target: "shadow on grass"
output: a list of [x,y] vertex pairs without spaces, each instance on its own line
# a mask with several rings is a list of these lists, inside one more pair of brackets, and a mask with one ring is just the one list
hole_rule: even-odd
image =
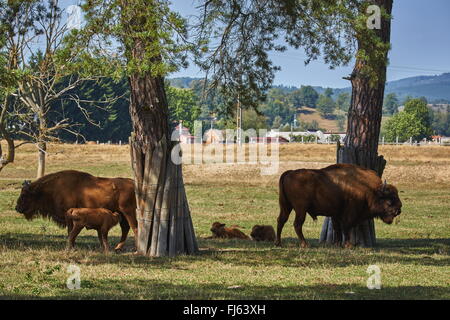
[[81,282],[81,290],[72,291],[61,287],[56,296],[47,296],[43,293],[38,295],[32,295],[24,293],[11,293],[5,292],[0,295],[0,299],[123,299],[187,299],[191,300],[202,299],[284,299],[288,300],[309,299],[348,299],[352,300],[365,299],[448,299],[450,295],[450,289],[445,287],[429,286],[411,286],[383,287],[379,290],[370,290],[361,285],[338,285],[334,284],[312,285],[298,285],[282,286],[272,285],[268,286],[252,285],[244,285],[238,288],[230,289],[226,285],[214,283],[206,284],[177,284],[153,280],[134,279],[120,280],[109,279],[111,280],[86,280]]
[[[173,258],[151,258],[134,255],[134,237],[128,238],[126,249],[122,254],[102,254],[97,236],[81,235],[77,238],[76,246],[77,250],[72,256],[91,254],[89,259],[91,264],[96,265],[115,263],[129,265],[130,268],[140,268],[145,267],[182,269],[185,262],[192,263],[203,261],[210,262],[219,262],[243,266],[252,266],[256,264],[264,266],[306,267],[327,266],[331,268],[382,263],[389,263],[412,264],[434,266],[450,266],[450,239],[382,239],[378,241],[378,246],[373,249],[358,248],[348,249],[332,246],[326,246],[319,244],[317,239],[309,239],[310,248],[304,249],[298,247],[298,240],[294,238],[283,238],[283,248],[275,247],[271,242],[258,242],[232,239],[228,240],[208,240],[199,238],[199,245],[201,249],[199,254],[190,256],[180,256]],[[66,235],[36,235],[28,234],[8,234],[0,235],[0,245],[13,250],[29,249],[44,250],[55,252],[64,251],[66,246]],[[109,240],[111,247],[119,241],[119,237],[112,236]],[[438,257],[432,256],[435,254],[441,255]]]
[[[65,250],[67,243],[67,236],[63,235],[32,234],[27,233],[17,234],[6,233],[0,235],[0,244],[10,249],[18,249],[25,248],[41,250],[42,249],[50,251],[58,251]],[[76,249],[85,250],[100,250],[101,246],[97,236],[85,235],[80,235],[76,238],[75,247]],[[111,248],[112,248],[119,242],[120,238],[119,236],[109,236],[108,241]],[[133,236],[127,238],[127,250],[132,250],[128,247],[133,243]]]

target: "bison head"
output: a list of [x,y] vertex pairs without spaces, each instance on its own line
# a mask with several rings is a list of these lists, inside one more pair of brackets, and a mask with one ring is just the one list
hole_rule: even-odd
[[23,182],[21,193],[17,201],[16,207],[16,211],[23,214],[27,220],[31,220],[34,216],[36,212],[34,205],[37,195],[36,191],[31,184],[31,181],[27,180]]
[[380,187],[377,191],[377,195],[380,209],[379,216],[382,220],[384,222],[388,224],[392,224],[394,218],[400,214],[401,212],[402,203],[399,198],[397,189],[394,185],[386,184],[386,180]]
[[219,222],[214,222],[212,225],[211,229],[210,229],[212,233],[218,236],[222,235],[225,231],[225,224],[223,224]]

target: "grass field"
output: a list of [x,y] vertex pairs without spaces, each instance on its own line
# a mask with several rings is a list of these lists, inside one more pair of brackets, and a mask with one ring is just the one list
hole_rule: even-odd
[[[300,250],[290,219],[283,232],[284,247],[278,249],[270,243],[256,243],[251,241],[209,240],[209,226],[215,221],[240,225],[247,234],[254,224],[275,224],[278,211],[278,196],[277,183],[279,175],[261,176],[258,165],[218,164],[184,165],[184,172],[188,198],[201,251],[198,255],[172,258],[150,258],[132,255],[133,237],[128,238],[126,253],[105,255],[100,252],[96,232],[84,230],[77,239],[77,251],[65,252],[66,232],[50,221],[39,219],[28,221],[14,211],[22,180],[34,178],[36,167],[36,149],[32,146],[26,146],[18,150],[16,163],[8,166],[0,174],[0,298],[7,299],[39,298],[104,299],[445,299],[450,299],[450,147],[381,147],[380,153],[389,161],[384,175],[389,182],[398,186],[403,204],[402,214],[396,224],[388,225],[376,220],[378,245],[375,249],[323,247],[317,242],[323,218],[315,222],[308,216],[303,231],[312,247]],[[69,168],[83,170],[99,176],[131,176],[128,146],[88,145],[50,145],[47,173]],[[327,145],[283,145],[280,149],[280,174],[283,170],[298,168],[320,168],[334,162],[335,147]],[[72,263],[81,269],[81,290],[70,290],[66,288],[67,268]],[[369,290],[366,285],[369,264],[381,267],[382,290]],[[120,228],[116,226],[110,233],[110,244],[118,243]]]

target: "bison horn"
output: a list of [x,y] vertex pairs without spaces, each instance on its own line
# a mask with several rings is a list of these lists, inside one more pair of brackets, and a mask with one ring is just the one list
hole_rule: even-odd
[[31,181],[29,180],[25,180],[22,185],[23,188],[29,187],[31,183]]

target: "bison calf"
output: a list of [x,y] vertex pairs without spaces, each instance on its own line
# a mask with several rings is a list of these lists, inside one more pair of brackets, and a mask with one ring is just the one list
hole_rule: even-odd
[[251,237],[256,241],[275,241],[275,231],[273,227],[269,225],[256,225],[252,228]]
[[119,213],[110,211],[110,210],[102,208],[71,208],[66,213],[66,222],[72,228],[69,232],[68,247],[70,249],[74,247],[75,239],[83,228],[97,230],[99,240],[105,253],[109,251],[109,247],[107,238],[109,230],[119,222],[120,218]]
[[211,227],[211,231],[214,235],[210,238],[223,238],[230,239],[232,238],[245,239],[249,240],[250,238],[237,228],[228,228],[224,226],[226,225],[218,222],[214,222]]

